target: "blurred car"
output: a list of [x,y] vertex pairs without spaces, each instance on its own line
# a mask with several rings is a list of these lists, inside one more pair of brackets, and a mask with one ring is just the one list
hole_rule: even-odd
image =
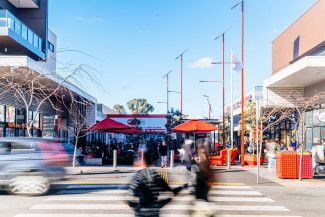
[[0,138],[0,186],[5,187],[10,193],[14,194],[37,195],[45,194],[49,191],[51,184],[55,181],[63,179],[65,176],[64,166],[70,163],[70,156],[71,146],[61,140],[38,138],[22,138],[8,137],[6,138]]

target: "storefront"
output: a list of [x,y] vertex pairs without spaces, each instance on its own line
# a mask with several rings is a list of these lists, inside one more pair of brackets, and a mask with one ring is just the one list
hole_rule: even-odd
[[312,146],[319,145],[325,145],[325,124],[324,120],[321,119],[321,116],[325,114],[325,104],[322,104],[319,109],[317,109],[310,111],[306,112],[306,116],[305,114],[306,120],[306,138],[305,136],[306,148],[307,150],[311,150]]

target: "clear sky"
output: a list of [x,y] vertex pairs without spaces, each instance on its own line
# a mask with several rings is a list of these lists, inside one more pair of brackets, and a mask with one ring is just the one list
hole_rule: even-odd
[[[89,55],[76,52],[64,52],[58,53],[59,62],[73,64],[87,64],[93,67],[98,71],[101,84],[99,88],[88,86],[86,90],[101,102],[111,107],[115,104],[124,104],[132,98],[146,98],[155,108],[155,113],[166,113],[166,105],[156,103],[160,101],[166,101],[165,86],[165,80],[161,77],[170,70],[174,70],[170,76],[170,90],[179,91],[179,62],[174,60],[183,50],[188,49],[184,57],[183,76],[183,112],[193,118],[207,117],[208,106],[204,94],[210,96],[213,110],[212,117],[216,117],[220,114],[221,102],[221,85],[216,83],[199,83],[198,80],[221,80],[222,66],[211,66],[207,64],[210,59],[221,60],[221,40],[214,41],[215,36],[231,26],[231,30],[226,35],[226,61],[230,59],[230,51],[232,47],[239,60],[241,49],[241,9],[229,10],[239,0],[87,0],[50,0],[49,7],[49,26],[58,35],[58,49],[73,50],[78,50]],[[317,1],[315,0],[246,0],[245,34],[246,70],[246,91],[257,85],[261,85],[264,79],[271,75],[271,43],[280,33]],[[240,95],[240,73],[234,73],[234,96]],[[170,93],[170,107],[179,108],[179,95],[175,93]],[[226,101],[229,101],[229,66],[226,66]]]

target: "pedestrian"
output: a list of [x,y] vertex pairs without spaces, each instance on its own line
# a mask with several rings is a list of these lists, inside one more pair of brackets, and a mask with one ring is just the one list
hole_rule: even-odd
[[186,185],[172,189],[166,182],[157,172],[156,170],[150,167],[154,164],[154,152],[148,148],[144,153],[144,168],[138,171],[133,177],[129,186],[127,198],[128,205],[134,209],[135,217],[159,217],[159,212],[162,207],[172,200],[170,198],[159,200],[158,198],[161,192],[172,192],[175,196],[183,189],[188,187]]
[[159,148],[159,152],[161,157],[161,167],[163,168],[167,166],[167,147],[166,142],[167,141],[163,140]]
[[138,159],[140,160],[142,156],[142,151],[143,153],[146,149],[147,148],[146,141],[144,138],[139,145],[138,150]]
[[213,174],[209,164],[209,157],[207,152],[206,151],[203,143],[200,143],[198,149],[198,158],[196,176],[194,186],[194,194],[196,199],[191,210],[191,216],[194,217],[204,216],[207,217],[213,216],[213,210],[211,210],[211,204],[209,203],[208,196],[209,191],[211,187],[211,183],[213,182]]
[[193,159],[193,155],[192,146],[194,142],[193,141],[188,139],[189,140],[185,140],[184,145],[185,156],[184,157],[187,166],[186,167],[188,171],[191,171],[191,168]]

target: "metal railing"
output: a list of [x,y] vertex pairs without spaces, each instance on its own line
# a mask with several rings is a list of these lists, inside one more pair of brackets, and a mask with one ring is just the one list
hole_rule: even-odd
[[0,28],[4,27],[12,30],[28,43],[30,44],[37,49],[41,51],[42,51],[42,39],[35,33],[22,22],[17,18],[10,12],[8,10],[0,9]]

